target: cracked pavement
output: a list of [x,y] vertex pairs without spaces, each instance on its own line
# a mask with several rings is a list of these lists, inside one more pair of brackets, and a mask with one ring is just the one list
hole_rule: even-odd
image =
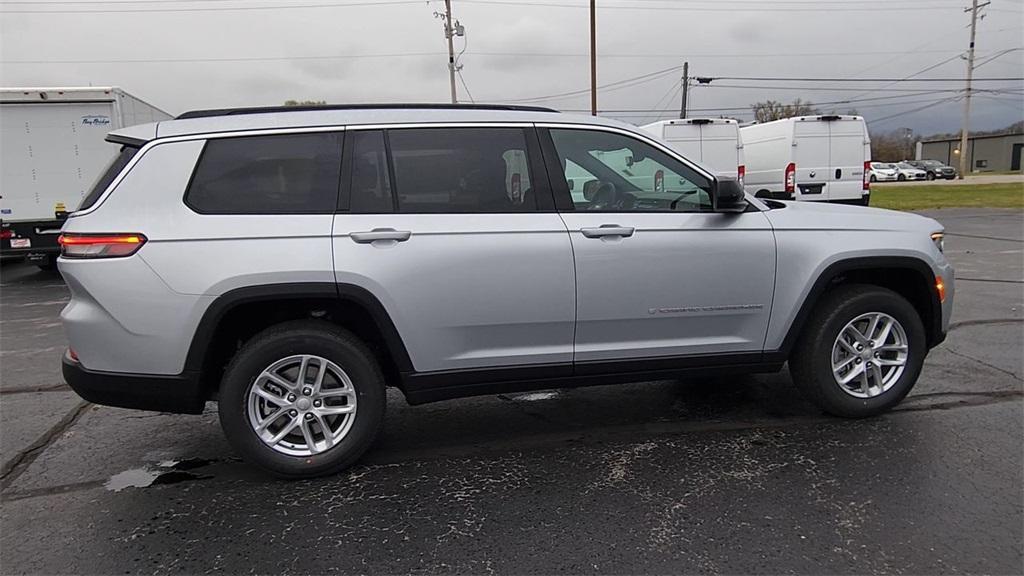
[[0,285],[0,572],[7,573],[352,573],[857,573],[1024,573],[1024,463],[1021,456],[1024,433],[1024,217],[1019,211],[971,209],[929,212],[948,227],[947,254],[957,268],[957,297],[951,334],[929,357],[917,387],[893,413],[854,422],[824,416],[798,396],[787,374],[666,381],[475,398],[411,407],[392,390],[383,436],[357,467],[334,477],[298,482],[273,481],[239,460],[223,439],[212,403],[201,416],[176,416],[87,405],[60,383],[59,360],[64,342],[57,316],[68,294],[60,279],[24,265],[4,265]]

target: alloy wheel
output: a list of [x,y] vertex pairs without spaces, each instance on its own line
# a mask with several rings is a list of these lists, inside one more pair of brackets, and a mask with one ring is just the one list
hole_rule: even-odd
[[262,442],[277,452],[292,456],[311,456],[327,451],[339,443],[349,432],[356,416],[357,405],[355,388],[349,376],[335,363],[317,355],[292,355],[274,362],[260,373],[249,388],[247,403],[247,414],[250,425]]
[[832,348],[831,363],[834,379],[844,392],[858,398],[873,398],[889,390],[899,379],[906,367],[908,356],[908,338],[902,325],[892,316],[879,312],[870,312],[858,316],[846,324],[839,333]]

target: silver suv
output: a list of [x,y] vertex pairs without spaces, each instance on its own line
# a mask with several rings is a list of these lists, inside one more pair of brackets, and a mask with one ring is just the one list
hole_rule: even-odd
[[571,116],[536,107],[402,105],[198,111],[168,121],[115,131],[107,138],[121,150],[63,229],[59,267],[73,295],[61,316],[71,345],[62,360],[65,379],[85,399],[107,405],[194,414],[216,399],[223,428],[232,445],[248,460],[282,477],[304,477],[335,472],[352,464],[371,445],[384,419],[386,386],[398,387],[412,405],[470,395],[704,374],[779,371],[788,360],[795,383],[826,412],[845,417],[873,416],[897,404],[914,385],[928,350],[943,341],[952,308],[953,272],[942,253],[942,227],[934,220],[910,214],[857,207],[758,200],[635,127],[599,118]]

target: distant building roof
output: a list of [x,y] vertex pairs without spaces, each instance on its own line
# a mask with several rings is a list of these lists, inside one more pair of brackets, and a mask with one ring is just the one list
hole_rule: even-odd
[[[969,135],[968,139],[972,140],[992,138],[999,138],[1015,136],[1024,136],[1024,132],[1009,132],[1011,133],[984,135]],[[920,140],[923,143],[956,142],[960,142],[960,136],[955,136],[955,137],[924,139]]]

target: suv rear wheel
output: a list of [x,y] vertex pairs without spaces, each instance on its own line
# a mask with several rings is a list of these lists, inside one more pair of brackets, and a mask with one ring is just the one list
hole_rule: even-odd
[[813,401],[830,414],[846,417],[867,417],[886,411],[901,401],[909,392],[918,378],[926,353],[923,323],[912,305],[895,292],[879,287],[863,285],[840,286],[829,293],[816,308],[790,359],[790,368],[795,384]]
[[372,444],[382,424],[386,401],[384,379],[373,355],[365,345],[352,334],[327,322],[310,320],[285,323],[265,330],[246,343],[228,366],[222,382],[219,397],[219,417],[228,440],[247,460],[281,477],[300,478],[335,473],[353,464]]

